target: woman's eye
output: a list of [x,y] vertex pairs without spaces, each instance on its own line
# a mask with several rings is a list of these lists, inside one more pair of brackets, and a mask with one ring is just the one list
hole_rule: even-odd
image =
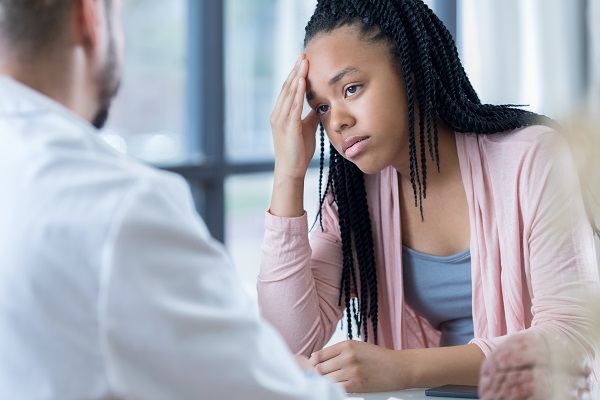
[[317,115],[321,116],[322,115],[329,110],[329,106],[327,105],[321,105],[316,108],[316,111]]
[[347,87],[345,91],[346,96],[349,97],[353,96],[354,95],[360,90],[361,86],[362,85],[352,85],[348,87]]

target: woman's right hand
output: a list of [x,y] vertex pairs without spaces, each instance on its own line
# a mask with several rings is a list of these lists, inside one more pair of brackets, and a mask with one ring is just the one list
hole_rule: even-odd
[[302,120],[302,115],[308,70],[308,62],[302,53],[283,85],[270,119],[273,137],[275,156],[274,187],[270,211],[275,215],[288,217],[299,216],[303,214],[303,189],[304,179],[310,161],[314,154],[316,146],[316,137],[315,133],[320,119],[313,110]]

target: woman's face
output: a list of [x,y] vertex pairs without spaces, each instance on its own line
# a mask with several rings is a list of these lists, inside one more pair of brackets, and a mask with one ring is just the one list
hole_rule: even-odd
[[392,164],[397,169],[405,168],[408,161],[408,137],[407,104],[404,82],[392,64],[389,45],[384,42],[370,43],[359,36],[358,29],[352,26],[345,26],[326,34],[320,34],[313,38],[306,47],[305,52],[309,65],[307,80],[307,101],[320,117],[330,141],[341,155],[354,163],[366,174],[376,173]]

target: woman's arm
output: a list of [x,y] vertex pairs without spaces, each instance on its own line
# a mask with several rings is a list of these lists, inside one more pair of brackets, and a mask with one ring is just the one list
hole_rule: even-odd
[[304,213],[303,201],[304,187],[304,180],[309,163],[315,152],[316,142],[315,133],[320,119],[312,109],[303,121],[302,115],[308,70],[308,62],[302,53],[283,85],[270,119],[273,137],[275,159],[274,180],[270,211],[274,215],[282,217],[301,217]]
[[438,386],[445,384],[477,385],[479,376],[479,370],[484,358],[483,352],[475,345],[471,344],[458,346],[436,348],[401,350],[393,350],[385,349],[375,345],[353,340],[349,340],[334,345],[312,354],[310,360],[320,373],[341,384],[347,392],[366,392],[399,390],[409,388],[422,388]]
[[293,352],[308,356],[313,352],[322,348],[331,337],[343,313],[343,306],[338,305],[339,285],[341,274],[341,245],[335,229],[335,221],[332,208],[328,203],[323,210],[323,233],[318,226],[313,234],[310,243],[308,236],[308,222],[306,214],[298,218],[286,218],[276,217],[267,213],[265,221],[265,235],[262,248],[261,268],[257,284],[258,296],[262,316],[274,325],[284,337]]
[[[531,321],[522,321],[523,329],[534,331],[573,342],[587,353],[591,359],[595,356],[594,333],[591,329],[591,319],[589,307],[585,298],[586,293],[598,291],[598,274],[592,232],[583,204],[578,177],[568,146],[560,134],[552,131],[543,131],[537,135],[531,144],[528,153],[519,162],[519,173],[516,179],[518,187],[518,202],[520,211],[522,263],[505,262],[498,271],[502,277],[502,289],[504,312],[509,317],[514,313],[524,312],[531,315]],[[479,345],[486,355],[490,354],[504,341],[504,337],[478,338],[470,342]],[[520,327],[513,319],[509,334]],[[594,367],[600,372],[597,358]]]
[[337,304],[341,269],[341,252],[338,240],[330,234],[314,239],[312,249],[308,239],[308,223],[303,203],[305,174],[316,147],[315,134],[319,119],[312,110],[305,119],[301,118],[306,86],[306,78],[308,71],[308,61],[301,55],[283,86],[271,117],[275,156],[274,182],[270,208],[266,215],[261,266],[257,287],[262,316],[273,324],[283,335],[294,352],[308,356],[313,350],[322,348],[331,336],[342,314],[342,308]]

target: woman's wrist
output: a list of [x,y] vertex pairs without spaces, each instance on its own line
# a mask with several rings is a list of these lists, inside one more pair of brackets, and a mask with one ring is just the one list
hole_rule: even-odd
[[275,175],[274,179],[272,196],[271,198],[270,213],[273,215],[283,217],[299,217],[304,215],[304,208],[303,204],[304,198],[304,178],[300,179],[296,178],[285,178]]
[[413,355],[410,354],[410,350],[392,350],[394,359],[395,359],[394,364],[396,367],[391,372],[395,375],[390,378],[396,383],[396,390],[400,390],[410,388],[421,387],[418,385],[419,377],[415,366],[415,362],[418,362]]
[[444,384],[454,384],[477,385],[479,377],[479,370],[485,357],[479,347],[473,344],[459,346],[419,349],[401,350],[404,365],[407,371],[404,377],[409,387],[420,388],[438,386]]

